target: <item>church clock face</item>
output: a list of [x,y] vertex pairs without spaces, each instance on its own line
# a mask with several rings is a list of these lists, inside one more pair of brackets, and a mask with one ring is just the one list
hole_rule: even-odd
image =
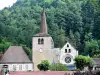
[[40,53],[42,53],[42,49],[40,49]]
[[71,57],[66,57],[65,60],[66,63],[70,63],[71,61]]

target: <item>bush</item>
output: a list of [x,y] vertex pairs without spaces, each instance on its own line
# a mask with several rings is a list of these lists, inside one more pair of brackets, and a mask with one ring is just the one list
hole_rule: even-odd
[[77,68],[78,69],[82,70],[86,64],[89,68],[90,67],[93,65],[93,62],[91,58],[87,56],[85,56],[79,55],[81,56],[77,56],[75,59],[75,64]]
[[66,67],[67,66],[60,63],[57,63],[55,64],[50,65],[49,69],[52,71],[68,71],[68,68]]
[[48,60],[42,60],[40,64],[37,65],[38,68],[41,72],[41,70],[45,71],[49,70],[49,68],[50,64],[49,64]]

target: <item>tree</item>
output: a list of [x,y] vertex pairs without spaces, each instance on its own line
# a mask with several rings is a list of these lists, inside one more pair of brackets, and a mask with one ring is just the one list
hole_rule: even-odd
[[10,42],[9,42],[4,38],[0,38],[0,52],[3,53],[9,48],[7,47],[14,45]]
[[30,60],[32,60],[32,50],[28,47],[25,45],[20,44],[22,45],[19,46],[23,46],[24,49]]
[[50,62],[49,64],[48,60],[42,60],[40,64],[37,65],[38,68],[41,72],[41,70],[45,71],[49,70]]
[[93,62],[91,58],[87,56],[84,56],[80,55],[76,57],[75,58],[75,64],[77,68],[78,69],[83,70],[83,69],[86,64],[89,68],[90,67],[93,65]]
[[90,40],[92,41],[87,41],[85,42],[85,46],[84,51],[85,55],[88,55],[88,53],[90,57],[94,57],[93,56],[92,52],[98,50],[99,48],[98,42],[95,40]]
[[100,4],[100,0],[17,0],[17,1],[13,6],[8,8],[4,8],[3,10],[0,10],[0,36],[4,38],[5,36],[8,42],[9,41],[15,45],[19,45],[21,44],[25,45],[30,48],[31,48],[32,44],[31,38],[37,33],[38,33],[40,29],[41,17],[41,12],[43,7],[47,8],[46,9],[46,15],[49,33],[52,37],[54,41],[55,47],[62,47],[65,42],[66,42],[66,38],[70,40],[77,50],[79,50],[80,55],[81,54],[86,54],[84,53],[85,51],[87,56],[88,52],[87,54],[86,49],[87,51],[86,47],[88,46],[87,42],[91,42],[91,40],[96,40],[96,41],[100,40]]

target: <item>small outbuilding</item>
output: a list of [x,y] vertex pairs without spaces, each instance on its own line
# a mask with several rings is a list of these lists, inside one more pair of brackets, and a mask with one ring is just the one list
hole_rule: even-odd
[[93,65],[93,70],[100,70],[100,58],[93,58],[94,66]]
[[33,64],[31,60],[29,59],[22,46],[10,46],[8,49],[1,58],[0,61],[0,70],[2,70],[5,64],[7,67],[7,71],[33,71]]

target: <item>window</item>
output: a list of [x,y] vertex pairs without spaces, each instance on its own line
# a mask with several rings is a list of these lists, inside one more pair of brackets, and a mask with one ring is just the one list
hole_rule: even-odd
[[69,53],[71,53],[71,49],[69,49]]
[[13,65],[13,70],[16,71],[16,65]]
[[67,44],[67,47],[69,47],[69,44]]
[[65,60],[66,63],[70,63],[71,61],[71,57],[66,57]]
[[44,44],[44,39],[42,37],[41,41],[41,44]]
[[22,65],[19,65],[19,70],[22,70]]
[[40,44],[40,37],[38,40],[38,44]]
[[38,40],[38,44],[44,44],[44,39],[43,38],[41,39],[39,38]]
[[67,53],[67,49],[65,49],[65,53]]
[[28,70],[28,65],[26,65],[26,70]]

